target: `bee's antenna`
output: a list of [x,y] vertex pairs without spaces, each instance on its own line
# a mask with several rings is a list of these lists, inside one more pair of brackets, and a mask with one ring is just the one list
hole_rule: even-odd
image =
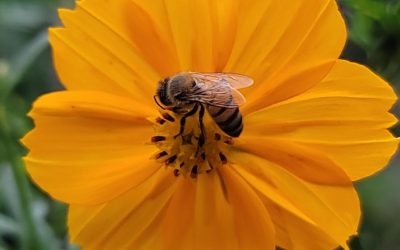
[[156,95],[153,96],[154,100],[159,107],[164,110],[167,110],[161,105],[160,105],[156,97],[158,96]]

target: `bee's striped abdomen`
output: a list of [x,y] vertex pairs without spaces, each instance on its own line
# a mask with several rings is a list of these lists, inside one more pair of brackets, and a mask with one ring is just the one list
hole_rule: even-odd
[[238,137],[242,131],[243,130],[242,117],[241,112],[240,114],[239,108],[228,108],[212,106],[208,106],[207,108],[209,113],[214,120],[221,129],[223,131],[228,135],[234,137]]

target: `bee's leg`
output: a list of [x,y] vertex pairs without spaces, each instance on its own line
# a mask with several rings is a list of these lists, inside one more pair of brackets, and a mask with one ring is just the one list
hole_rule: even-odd
[[184,112],[183,108],[181,107],[173,107],[172,110],[174,113],[179,114],[183,114]]
[[175,138],[183,134],[185,126],[186,120],[186,118],[193,115],[197,112],[198,106],[197,102],[192,109],[188,112],[184,114],[180,120],[180,130],[178,134],[173,137]]
[[199,118],[200,136],[199,134],[198,147],[196,153],[196,157],[197,157],[200,151],[205,142],[205,129],[203,120],[205,112],[205,109],[203,105],[201,103],[200,105]]

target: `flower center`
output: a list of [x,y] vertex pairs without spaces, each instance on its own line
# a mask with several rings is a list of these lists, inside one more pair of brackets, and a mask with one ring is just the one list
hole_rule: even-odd
[[184,175],[189,175],[194,178],[199,174],[212,172],[210,171],[227,163],[227,156],[229,151],[229,147],[233,144],[233,139],[223,134],[209,115],[204,115],[203,122],[204,126],[202,130],[199,119],[199,111],[194,112],[185,118],[185,114],[179,114],[165,110],[160,110],[161,116],[154,119],[155,136],[151,137],[151,143],[158,147],[159,151],[152,158],[159,162],[165,163],[166,166],[173,168],[175,176]]

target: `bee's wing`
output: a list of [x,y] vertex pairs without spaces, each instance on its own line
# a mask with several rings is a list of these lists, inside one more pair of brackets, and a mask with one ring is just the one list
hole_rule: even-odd
[[[243,95],[232,86],[229,82],[225,80],[225,74],[219,73],[202,74],[198,73],[194,73],[192,76],[196,83],[196,86],[188,98],[188,100],[196,101],[204,103],[213,106],[229,108],[235,108],[241,105],[246,101]],[[220,76],[224,75],[224,77]]]
[[231,87],[235,89],[239,89],[251,86],[254,82],[253,79],[247,76],[239,74],[233,73],[199,73],[193,72],[191,77],[198,79],[206,81],[220,82],[224,82],[228,83]]

